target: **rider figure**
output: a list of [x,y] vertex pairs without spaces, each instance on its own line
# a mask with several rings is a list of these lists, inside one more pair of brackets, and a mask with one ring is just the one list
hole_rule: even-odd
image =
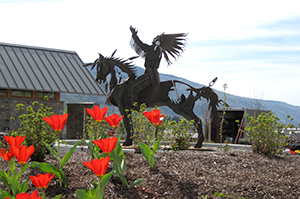
[[183,47],[185,46],[185,37],[188,35],[184,33],[174,34],[164,34],[159,35],[153,39],[152,45],[149,45],[142,42],[137,35],[137,30],[130,25],[130,30],[132,34],[131,46],[136,52],[139,56],[145,59],[145,73],[141,76],[134,80],[131,89],[131,102],[138,102],[138,95],[140,91],[149,86],[151,86],[155,88],[159,88],[160,84],[160,80],[158,70],[162,56],[163,55],[169,66],[172,64],[168,56],[171,55],[176,60],[180,55],[183,51]]
[[131,26],[130,25],[130,29],[132,33],[132,37],[133,41],[131,43],[133,47],[141,57],[145,58],[145,65],[144,63],[145,69],[144,76],[148,76],[150,78],[150,82],[149,83],[154,86],[158,86],[160,83],[159,74],[157,70],[159,67],[160,62],[162,57],[162,50],[160,46],[161,42],[160,39],[160,35],[155,38],[154,38],[151,46],[142,42],[137,35],[137,30]]

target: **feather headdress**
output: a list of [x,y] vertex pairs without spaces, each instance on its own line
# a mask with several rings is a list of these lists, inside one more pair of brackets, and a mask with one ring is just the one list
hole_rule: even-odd
[[[161,48],[163,54],[165,59],[169,66],[173,63],[170,60],[169,55],[173,57],[176,61],[178,59],[183,52],[186,45],[186,38],[188,34],[186,33],[170,34],[166,34],[164,33],[154,38],[152,46],[153,45],[154,45],[156,50],[157,47]],[[150,46],[145,44],[140,41],[136,34],[137,32],[134,28],[130,27],[130,28],[133,33],[132,39],[130,43],[132,48],[136,51],[137,54],[143,58],[145,57],[145,55],[149,49]]]

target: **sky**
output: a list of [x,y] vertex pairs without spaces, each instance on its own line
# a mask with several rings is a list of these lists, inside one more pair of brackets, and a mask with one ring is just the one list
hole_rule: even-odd
[[[212,87],[223,92],[223,85],[227,84],[226,93],[244,97],[285,102],[300,107],[300,1],[296,0],[225,0],[187,0],[183,1],[171,0],[153,0],[149,1],[133,0],[113,0],[109,1],[91,0],[0,0],[0,42],[52,48],[76,51],[83,62],[92,62],[98,58],[98,53],[109,57],[116,48],[117,50],[116,56],[127,58],[137,55],[130,46],[131,33],[129,29],[130,24],[138,30],[138,35],[144,43],[151,44],[154,37],[163,33],[188,33],[187,45],[184,52],[178,60],[172,60],[173,65],[169,66],[162,59],[158,72],[174,75],[202,84],[208,85],[211,80],[218,76],[218,82]],[[143,67],[144,61],[141,57],[134,61],[137,66]]]

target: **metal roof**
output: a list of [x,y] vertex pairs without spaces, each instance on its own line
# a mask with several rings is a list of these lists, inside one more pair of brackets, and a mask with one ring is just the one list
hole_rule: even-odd
[[3,43],[0,42],[0,88],[9,89],[44,91],[69,93],[99,95],[104,95],[104,93],[100,86],[96,81],[88,69],[83,67],[84,64],[75,51],[70,51],[37,47]]

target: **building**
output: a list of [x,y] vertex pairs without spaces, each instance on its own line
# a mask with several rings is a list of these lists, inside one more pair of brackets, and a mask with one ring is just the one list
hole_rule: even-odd
[[[60,100],[60,93],[70,93],[96,95],[105,95],[100,86],[94,79],[88,69],[83,67],[84,64],[76,52],[72,51],[46,48],[20,45],[4,43],[0,43],[0,127],[0,131],[9,131],[17,128],[19,124],[11,122],[10,118],[13,117],[17,118],[22,112],[17,111],[16,105],[20,103],[24,104],[24,108],[28,107],[34,100],[53,108],[53,112],[57,114],[64,114],[64,102]],[[45,95],[49,96],[49,100],[44,100]]]
[[[245,139],[247,141],[249,137],[246,133],[239,133],[239,129],[244,130],[244,129],[247,125],[248,120],[246,118],[247,114],[249,116],[258,117],[260,113],[264,112],[267,113],[271,111],[269,110],[262,110],[243,108],[228,108],[224,109],[218,109],[218,115],[221,122],[222,119],[224,115],[224,120],[222,128],[223,142],[228,142],[238,144],[244,142],[241,140]],[[216,142],[220,142],[220,128],[214,128],[212,124],[211,127],[211,140]]]

